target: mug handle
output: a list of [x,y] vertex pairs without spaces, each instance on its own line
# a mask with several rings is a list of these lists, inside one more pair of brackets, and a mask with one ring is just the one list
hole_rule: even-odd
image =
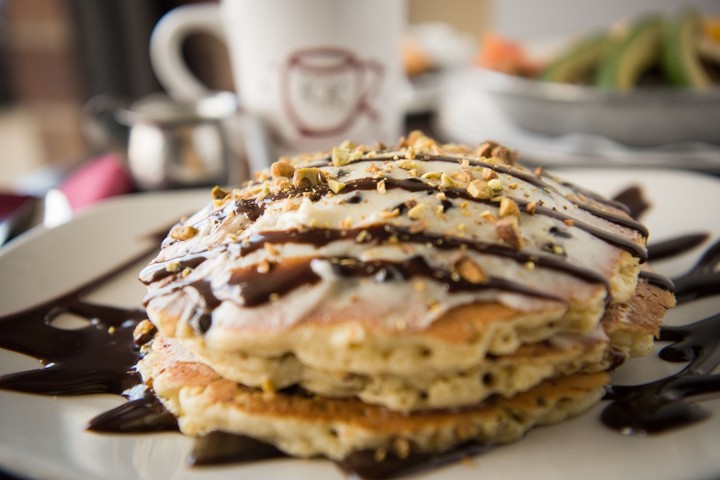
[[192,34],[198,32],[204,32],[214,35],[225,42],[219,8],[219,4],[190,4],[173,9],[163,16],[153,30],[150,42],[150,58],[153,69],[159,81],[172,98],[182,101],[190,101],[197,100],[214,92],[201,82],[190,70],[183,59],[182,50],[183,42]]

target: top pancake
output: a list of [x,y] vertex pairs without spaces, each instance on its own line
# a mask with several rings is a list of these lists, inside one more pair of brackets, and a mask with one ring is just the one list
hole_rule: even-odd
[[514,155],[491,142],[476,148],[439,144],[416,132],[393,148],[344,145],[331,151],[282,159],[243,188],[227,191],[215,188],[210,205],[174,227],[157,258],[140,274],[149,287],[147,299],[148,314],[164,336],[177,337],[192,351],[234,352],[270,357],[293,353],[305,364],[319,366],[333,361],[339,369],[370,372],[402,370],[405,375],[426,365],[384,358],[378,352],[428,347],[447,354],[432,358],[434,368],[469,368],[487,354],[510,354],[524,343],[541,341],[559,332],[582,333],[594,330],[608,305],[626,302],[635,290],[647,232],[616,204],[537,171],[530,171],[515,163]]

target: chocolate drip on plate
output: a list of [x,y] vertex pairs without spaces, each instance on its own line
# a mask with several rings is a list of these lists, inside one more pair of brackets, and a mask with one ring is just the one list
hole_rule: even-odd
[[720,313],[701,321],[684,327],[663,327],[660,340],[675,342],[661,350],[660,357],[667,361],[678,362],[690,362],[687,367],[677,374],[646,384],[634,386],[613,386],[606,398],[613,400],[602,413],[602,421],[607,425],[626,434],[644,434],[660,432],[697,422],[709,416],[710,412],[698,405],[682,401],[687,397],[705,393],[720,391],[720,375],[711,373],[720,363]]
[[[661,359],[673,362],[689,362],[687,366],[677,374],[646,384],[631,386],[612,386],[606,398],[613,401],[605,409],[601,418],[606,425],[627,434],[640,434],[657,433],[695,423],[709,416],[710,412],[698,405],[684,401],[685,398],[711,392],[720,392],[720,374],[711,373],[720,363],[720,312],[698,322],[680,327],[665,326],[661,330],[660,340],[675,342],[659,351]],[[678,301],[686,302],[707,295],[720,293],[718,273],[712,273],[720,259],[720,242],[716,242],[688,273],[674,279]]]
[[[0,317],[0,347],[29,355],[41,360],[45,368],[0,376],[0,388],[9,390],[50,395],[70,395],[104,393],[120,394],[137,383],[138,379],[133,369],[138,358],[137,349],[133,347],[132,333],[136,323],[147,317],[144,311],[91,304],[82,299],[86,294],[125,270],[156,249],[153,247],[114,269],[64,295],[23,311]],[[83,328],[73,330],[63,329],[53,325],[53,321],[63,314],[71,314],[88,322]]]
[[639,219],[651,206],[649,202],[645,197],[642,188],[636,185],[633,185],[617,193],[613,198],[613,200],[626,206],[626,211],[633,219]]
[[247,436],[219,431],[215,431],[197,439],[194,444],[188,463],[193,466],[214,465],[233,463],[243,463],[267,459],[289,457],[272,445]]
[[659,242],[654,242],[648,246],[648,257],[650,261],[657,261],[677,255],[688,251],[698,246],[706,241],[710,236],[705,233],[696,233],[674,237],[668,240]]
[[145,391],[140,398],[133,399],[115,408],[101,414],[90,420],[87,427],[89,431],[108,433],[143,433],[173,431],[179,431],[176,419],[151,392]]

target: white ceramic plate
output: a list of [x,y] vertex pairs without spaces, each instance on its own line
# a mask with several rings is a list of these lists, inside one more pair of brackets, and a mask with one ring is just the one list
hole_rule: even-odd
[[[76,397],[48,397],[0,391],[0,469],[31,478],[54,479],[184,479],[213,480],[223,478],[252,479],[341,479],[346,477],[329,461],[282,459],[243,465],[192,469],[185,464],[192,442],[178,434],[104,435],[83,431],[88,419],[123,402],[120,397],[107,395]],[[602,404],[581,416],[564,423],[531,431],[524,440],[476,457],[472,463],[460,463],[417,476],[424,479],[501,479],[571,480],[643,479],[664,480],[717,478],[720,474],[720,398],[704,399],[702,405],[716,414],[694,426],[651,437],[626,437],[604,427],[599,420]],[[148,246],[145,235],[204,205],[208,193],[188,192],[127,197],[110,201],[64,225],[52,229],[32,231],[0,251],[0,316],[65,292],[130,257]],[[667,238],[683,233],[701,231],[711,232],[713,241],[720,236],[720,180],[706,176],[662,170],[619,170],[595,169],[563,171],[563,177],[608,195],[634,184],[641,184],[654,205],[644,218],[652,232],[652,241]],[[90,300],[131,307],[139,306],[144,290],[133,269],[91,295]],[[680,367],[651,357],[633,360],[616,373],[616,382],[631,383],[646,381],[676,371]],[[698,320],[719,310],[718,296],[673,310],[667,321],[674,324]],[[0,349],[0,375],[37,367],[39,361]],[[656,265],[661,272],[672,276],[686,270],[702,250],[697,249],[678,258]]]

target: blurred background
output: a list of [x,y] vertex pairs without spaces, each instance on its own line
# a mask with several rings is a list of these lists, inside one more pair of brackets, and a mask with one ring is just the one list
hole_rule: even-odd
[[[159,18],[172,8],[196,1],[179,0],[0,0],[0,190],[29,190],[34,181],[40,194],[73,169],[106,150],[107,146],[87,132],[83,117],[88,101],[101,94],[128,103],[162,90],[150,67],[148,45],[152,30]],[[450,67],[475,65],[488,32],[495,32],[503,42],[530,42],[535,39],[562,38],[595,29],[607,28],[619,19],[632,17],[648,11],[676,12],[685,6],[694,5],[705,13],[720,14],[720,0],[691,2],[676,0],[595,1],[551,0],[536,2],[512,0],[408,0],[409,31],[421,32],[419,40],[405,46],[404,52],[408,77],[422,79],[422,74],[444,68],[442,57],[444,47]],[[232,80],[225,46],[213,36],[197,35],[185,43],[184,56],[197,76],[213,89],[232,90]],[[474,140],[473,135],[448,135],[454,117],[446,115],[440,122],[435,117],[440,107],[434,88],[424,89],[420,80],[416,98],[408,106],[407,129],[424,128],[448,140]],[[707,149],[700,152],[715,163],[720,162],[718,149]],[[429,23],[436,27],[431,35],[412,29]],[[438,34],[437,23],[443,25]],[[433,52],[433,44],[441,50]]]

